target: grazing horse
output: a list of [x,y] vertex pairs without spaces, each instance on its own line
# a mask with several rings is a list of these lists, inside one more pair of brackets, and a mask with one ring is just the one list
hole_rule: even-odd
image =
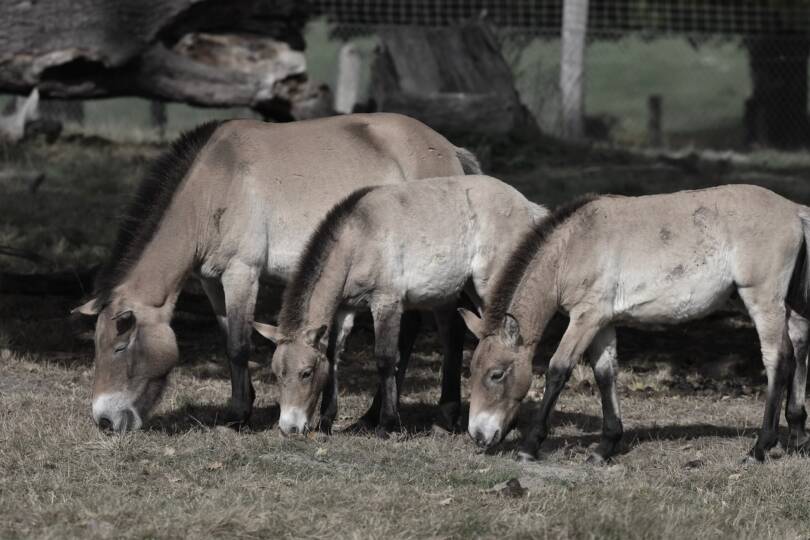
[[93,298],[75,311],[97,317],[95,337],[95,374],[92,412],[97,425],[119,431],[138,428],[160,397],[169,373],[178,361],[176,339],[170,325],[175,303],[187,276],[197,274],[226,335],[232,386],[231,419],[239,423],[248,420],[255,396],[247,367],[250,350],[251,328],[260,275],[282,283],[288,280],[308,238],[327,211],[348,194],[368,184],[390,184],[416,179],[478,171],[475,158],[417,120],[394,114],[363,114],[276,125],[249,120],[208,123],[184,135],[154,165],[125,216],[109,263],[100,275]]
[[[399,332],[404,313],[413,310],[434,310],[445,350],[440,408],[444,423],[454,426],[461,411],[460,377],[464,327],[456,312],[459,295],[464,292],[479,306],[490,290],[491,280],[521,238],[547,214],[545,209],[530,202],[512,187],[484,175],[432,179],[358,190],[329,212],[309,242],[283,299],[279,327],[255,323],[258,332],[277,343],[272,365],[281,387],[279,426],[283,433],[302,433],[310,428],[320,392],[329,377],[329,363],[326,355],[329,331],[333,324],[339,327],[357,309],[370,308],[374,322],[375,354],[380,381],[377,418],[364,417],[382,435],[398,424],[398,398],[416,330]],[[460,332],[451,337],[451,316],[456,318]]]
[[676,323],[701,317],[721,306],[736,289],[758,332],[768,383],[762,430],[747,459],[762,461],[766,451],[776,443],[782,392],[794,372],[788,391],[787,417],[796,446],[806,448],[804,395],[806,382],[808,279],[807,243],[810,210],[760,187],[738,185],[644,197],[586,197],[558,210],[522,242],[498,280],[483,321],[470,312],[462,313],[468,326],[480,339],[472,360],[469,433],[480,446],[489,447],[500,442],[513,425],[519,405],[530,387],[533,355],[546,325],[558,309],[570,317],[570,322],[549,364],[542,403],[519,453],[520,459],[534,460],[549,430],[549,415],[576,362],[584,353],[591,363],[602,399],[603,427],[601,442],[588,461],[601,463],[615,453],[622,433],[616,382],[616,324]]

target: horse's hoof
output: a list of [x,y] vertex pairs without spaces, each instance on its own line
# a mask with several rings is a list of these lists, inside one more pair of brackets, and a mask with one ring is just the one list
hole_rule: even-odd
[[250,413],[237,412],[233,411],[228,411],[224,417],[224,425],[238,431],[249,428]]
[[387,429],[382,426],[377,426],[374,431],[375,434],[377,438],[382,439],[389,439],[391,436],[391,431]]
[[597,466],[606,466],[609,460],[605,458],[597,453],[594,452],[590,454],[586,460],[586,465]]
[[537,462],[536,456],[530,453],[523,451],[519,451],[516,457],[516,459],[519,463],[524,464],[533,463]]
[[319,423],[318,427],[318,431],[323,434],[328,435],[332,435],[333,421],[334,420],[322,418]]

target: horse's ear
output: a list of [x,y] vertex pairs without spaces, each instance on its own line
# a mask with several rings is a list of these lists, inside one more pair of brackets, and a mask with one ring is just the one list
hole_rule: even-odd
[[483,338],[484,334],[484,321],[471,311],[463,308],[458,308],[458,311],[464,321],[466,326],[479,340]]
[[279,327],[254,321],[252,324],[255,330],[264,337],[274,343],[278,343],[281,336],[280,334]]
[[96,298],[92,298],[87,302],[71,310],[70,314],[79,314],[89,316],[97,316],[100,312],[97,306]]
[[506,345],[513,348],[520,346],[522,343],[519,324],[516,318],[510,314],[507,313],[504,318],[503,325],[501,332],[501,337]]
[[304,340],[308,345],[325,354],[328,347],[328,327],[325,325],[321,325],[320,327],[307,330],[304,334]]

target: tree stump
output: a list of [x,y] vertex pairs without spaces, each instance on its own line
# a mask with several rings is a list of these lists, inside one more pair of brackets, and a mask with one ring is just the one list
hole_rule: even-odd
[[501,137],[508,134],[537,129],[536,123],[519,100],[511,70],[503,58],[491,32],[482,24],[467,24],[459,27],[440,28],[396,27],[384,30],[379,34],[381,45],[376,52],[372,66],[371,97],[380,111],[397,112],[414,117],[446,135],[475,135],[489,137]]

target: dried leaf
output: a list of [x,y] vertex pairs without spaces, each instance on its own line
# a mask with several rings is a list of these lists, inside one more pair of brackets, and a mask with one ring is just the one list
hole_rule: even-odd
[[439,501],[439,505],[442,506],[446,506],[450,505],[452,501],[452,497],[449,497]]
[[221,462],[211,462],[213,463],[209,463],[206,467],[207,470],[212,471],[218,470],[223,468],[223,463]]

